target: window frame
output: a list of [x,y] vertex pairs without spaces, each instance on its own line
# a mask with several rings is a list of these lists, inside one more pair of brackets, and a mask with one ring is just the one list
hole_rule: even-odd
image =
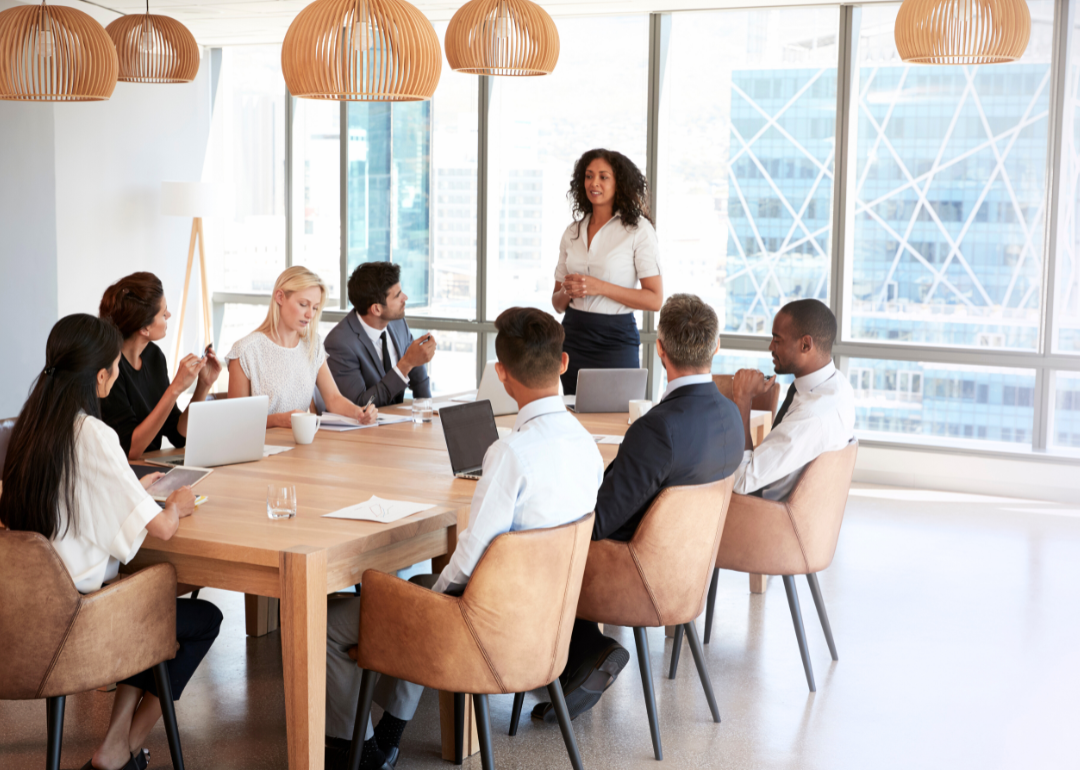
[[[856,161],[851,145],[858,116],[856,98],[852,90],[862,4],[839,4],[836,123],[829,289],[829,303],[842,333],[832,349],[836,366],[844,371],[848,359],[859,358],[1031,369],[1036,372],[1032,448],[1008,451],[971,448],[951,449],[934,446],[930,435],[922,442],[906,440],[863,440],[865,445],[932,451],[950,451],[968,455],[1042,458],[1052,462],[1075,461],[1067,452],[1058,451],[1052,440],[1054,372],[1080,372],[1080,355],[1055,353],[1055,292],[1062,183],[1060,171],[1071,26],[1080,20],[1080,0],[1054,0],[1047,149],[1046,208],[1038,347],[1036,351],[988,350],[921,344],[852,341],[842,336],[849,307],[848,283],[853,233],[848,191],[853,190]],[[482,375],[495,329],[492,320],[486,317],[488,249],[493,233],[489,232],[489,117],[493,86],[491,76],[478,76],[477,216],[476,305],[472,320],[407,315],[409,324],[431,330],[477,333],[476,377]],[[647,118],[646,123],[646,175],[653,198],[653,214],[659,227],[663,227],[663,201],[656,198],[662,76],[674,12],[649,13]],[[323,320],[336,323],[347,314],[347,143],[340,140],[341,255],[340,294],[324,311]],[[286,267],[293,264],[292,172],[294,98],[286,92],[285,132]],[[642,365],[649,369],[649,391],[657,398],[662,373],[655,353],[656,313],[642,313]],[[744,333],[721,333],[721,353],[760,352],[768,350],[769,337]],[[213,293],[215,340],[219,335],[225,304],[267,304],[267,295],[226,292]],[[341,102],[341,137],[348,137],[347,102]],[[788,7],[791,3],[769,2],[764,7]]]

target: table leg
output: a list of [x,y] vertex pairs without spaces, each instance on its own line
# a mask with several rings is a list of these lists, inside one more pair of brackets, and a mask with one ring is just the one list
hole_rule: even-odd
[[280,553],[282,642],[289,770],[323,770],[325,721],[327,589],[327,559],[325,550],[306,546],[296,546]]
[[751,573],[749,576],[749,584],[751,593],[755,593],[760,594],[765,593],[767,584],[768,577],[767,575],[755,574]]
[[456,549],[458,528],[457,526],[452,526],[447,529],[447,551],[444,555],[432,558],[432,570],[434,574],[440,574],[444,568],[448,565],[451,557]]
[[[454,710],[454,693],[439,691],[439,697],[442,755],[443,760],[451,762],[455,761]],[[479,752],[479,738],[473,702],[471,697],[464,698],[465,718],[463,757],[468,757]]]
[[246,632],[248,636],[260,637],[277,630],[279,626],[279,599],[271,597],[264,597],[245,593]]

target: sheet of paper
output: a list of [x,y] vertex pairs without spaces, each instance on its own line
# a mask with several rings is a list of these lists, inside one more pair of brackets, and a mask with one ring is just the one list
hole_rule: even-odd
[[373,495],[368,501],[344,508],[334,512],[326,514],[322,517],[356,520],[374,521],[381,523],[391,523],[411,515],[434,508],[434,504],[426,504],[406,501],[386,500]]
[[289,446],[264,445],[263,450],[263,458],[292,450],[295,447]]
[[623,441],[623,436],[613,435],[602,435],[592,434],[598,445],[599,444],[605,444],[620,445]]
[[438,413],[441,409],[459,405],[461,403],[454,400],[446,400],[442,401],[436,401],[432,403],[432,408],[435,413]]
[[[378,416],[378,425],[403,423],[411,421],[411,416],[396,415],[384,414],[380,413]],[[371,426],[363,426],[367,428]]]
[[333,413],[325,412],[321,417],[320,422],[320,426],[347,426],[356,427],[360,424],[358,420]]
[[374,426],[330,424],[332,425],[321,424],[319,428],[320,431],[342,432],[361,429],[367,427],[372,427]]

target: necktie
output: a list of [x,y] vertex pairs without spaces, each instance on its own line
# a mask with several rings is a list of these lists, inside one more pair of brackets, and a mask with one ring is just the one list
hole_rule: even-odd
[[793,382],[789,387],[785,398],[773,422],[773,428],[779,425],[786,414],[794,399],[796,393],[796,389]]
[[382,361],[384,369],[384,374],[388,373],[392,367],[392,364],[388,347],[387,334],[385,330],[380,335],[382,346]]

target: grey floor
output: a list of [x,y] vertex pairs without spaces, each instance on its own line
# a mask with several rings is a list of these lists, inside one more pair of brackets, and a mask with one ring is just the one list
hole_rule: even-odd
[[[674,682],[665,677],[672,644],[659,629],[649,632],[666,767],[851,769],[882,768],[1076,769],[1080,762],[1080,507],[971,495],[858,486],[853,490],[835,562],[821,577],[841,661],[831,663],[805,581],[799,583],[819,692],[808,694],[781,580],[773,577],[765,595],[749,595],[746,576],[722,572],[713,641],[705,650],[724,722],[713,724],[687,648]],[[178,707],[187,766],[192,769],[263,770],[286,767],[283,695],[279,635],[250,640],[244,636],[242,597],[208,589],[202,596],[218,603],[227,618],[222,633]],[[586,768],[655,768],[636,664],[633,660],[599,705],[574,723]],[[557,728],[530,722],[526,714],[537,698],[529,695],[519,736],[507,738],[511,696],[491,698],[496,762],[500,768],[570,767]],[[0,702],[0,767],[7,770],[44,766],[45,706],[40,702]],[[62,768],[81,768],[105,729],[113,696],[96,692],[68,698]],[[440,758],[436,697],[426,692],[416,719],[405,735],[399,768],[448,768]],[[170,767],[164,732],[159,726],[150,738],[151,768]],[[615,629],[623,644],[633,650],[632,632]],[[480,769],[479,756],[466,760],[466,768]]]

